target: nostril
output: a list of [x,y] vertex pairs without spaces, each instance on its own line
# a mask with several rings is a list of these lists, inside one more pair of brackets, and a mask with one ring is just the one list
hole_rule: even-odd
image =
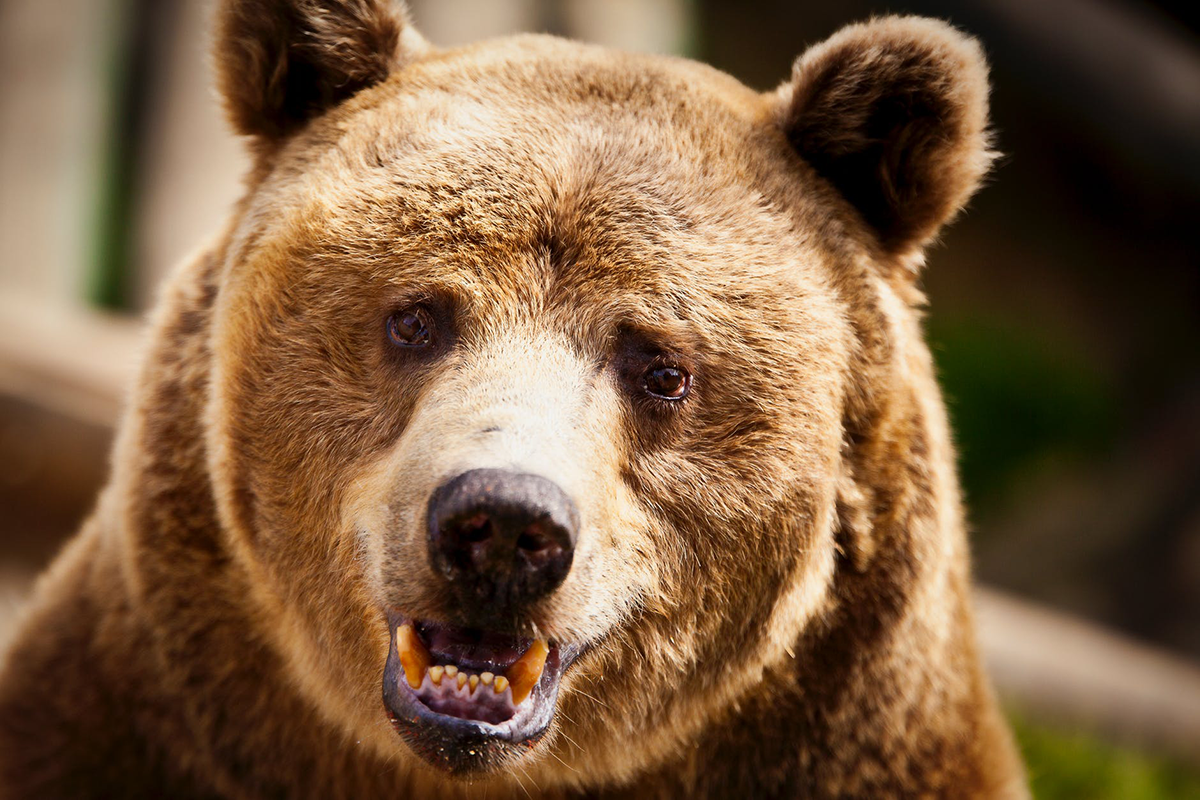
[[531,526],[518,537],[517,544],[517,548],[533,553],[539,552],[548,548],[553,544],[552,540],[536,528]]
[[482,542],[490,538],[493,533],[493,527],[491,519],[485,514],[477,514],[462,523],[460,528],[463,541],[471,544]]

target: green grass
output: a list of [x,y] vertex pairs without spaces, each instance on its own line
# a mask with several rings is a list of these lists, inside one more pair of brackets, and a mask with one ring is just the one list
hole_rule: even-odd
[[1034,724],[1018,715],[1012,721],[1025,760],[1034,797],[1043,800],[1200,800],[1200,770],[1190,769],[1165,758],[1111,745],[1083,733],[1067,732]]

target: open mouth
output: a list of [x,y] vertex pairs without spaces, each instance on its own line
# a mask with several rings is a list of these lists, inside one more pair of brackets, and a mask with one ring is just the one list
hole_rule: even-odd
[[486,769],[503,760],[515,745],[531,746],[543,735],[553,716],[561,675],[579,654],[580,648],[550,641],[410,619],[397,614],[389,614],[391,644],[383,679],[383,703],[394,726],[418,754],[435,765],[456,773]]

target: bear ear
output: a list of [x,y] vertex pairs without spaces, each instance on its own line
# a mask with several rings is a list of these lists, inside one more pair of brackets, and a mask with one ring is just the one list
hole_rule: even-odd
[[797,152],[857,209],[887,253],[903,257],[921,249],[970,198],[994,159],[987,127],[988,66],[977,42],[938,20],[913,17],[889,17],[849,26],[804,53],[794,64],[792,79],[777,90],[777,119]]
[[217,10],[214,54],[218,85],[233,127],[240,133],[271,141],[282,137],[361,90],[383,81],[392,70],[424,53],[429,47],[409,23],[405,6],[398,0],[223,0]]

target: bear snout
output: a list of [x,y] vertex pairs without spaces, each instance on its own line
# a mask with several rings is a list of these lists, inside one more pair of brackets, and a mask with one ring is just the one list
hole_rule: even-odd
[[474,615],[491,616],[517,612],[554,591],[565,579],[571,567],[579,525],[579,515],[575,503],[555,482],[541,476],[504,469],[475,469],[460,474],[438,487],[431,496],[427,512],[429,557],[436,570],[444,576],[459,602]]

